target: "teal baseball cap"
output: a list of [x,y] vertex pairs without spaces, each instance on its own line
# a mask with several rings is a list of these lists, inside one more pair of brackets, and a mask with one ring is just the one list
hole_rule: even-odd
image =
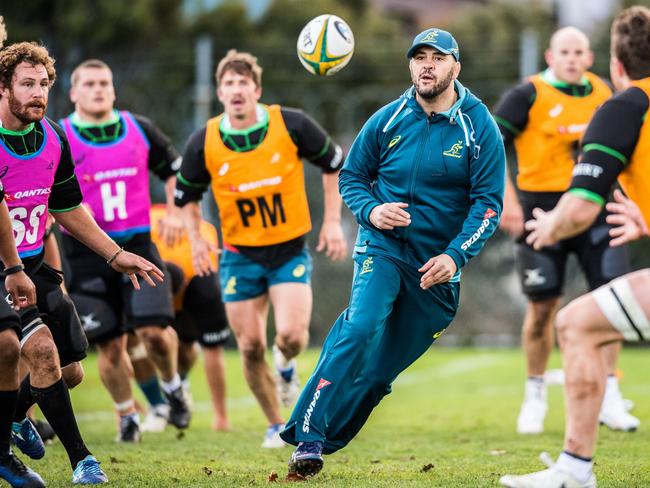
[[407,53],[407,58],[411,59],[419,47],[427,46],[431,47],[445,54],[451,54],[458,62],[460,56],[457,42],[450,33],[444,30],[435,28],[430,28],[418,34],[413,40],[412,46],[410,48]]

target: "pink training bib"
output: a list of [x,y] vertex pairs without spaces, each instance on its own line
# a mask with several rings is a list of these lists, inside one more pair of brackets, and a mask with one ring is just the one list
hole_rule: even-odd
[[95,144],[82,138],[73,125],[69,117],[62,121],[70,146],[75,165],[75,172],[83,194],[84,203],[88,205],[98,225],[110,236],[117,239],[129,237],[134,234],[148,232],[150,228],[149,211],[151,204],[149,192],[148,163],[150,145],[142,130],[130,113],[121,110],[119,115],[125,128],[124,133],[120,138],[110,143]]
[[44,141],[40,149],[34,154],[27,156],[19,156],[10,149],[0,139],[0,172],[5,191],[5,199],[8,206],[18,253],[21,258],[29,257],[39,254],[43,248],[43,237],[45,232],[48,212],[48,202],[61,156],[61,142],[57,134],[47,120],[43,119],[40,124],[44,131]]

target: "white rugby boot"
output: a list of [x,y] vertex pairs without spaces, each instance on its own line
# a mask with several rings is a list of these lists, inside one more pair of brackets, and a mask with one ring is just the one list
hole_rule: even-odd
[[567,470],[559,468],[558,463],[553,463],[548,453],[542,453],[539,458],[548,466],[548,469],[523,475],[505,475],[501,477],[499,481],[500,485],[511,488],[596,488],[597,484],[595,475],[591,472],[588,478],[585,482],[580,482]]
[[601,424],[605,425],[613,430],[618,430],[626,432],[633,432],[640,426],[640,420],[628,412],[628,406],[626,402],[623,398],[618,385],[618,379],[614,376],[609,376],[607,380],[605,393],[599,415],[599,420]]
[[541,376],[540,378],[528,378],[525,385],[525,397],[517,421],[517,432],[521,434],[538,434],[543,432],[544,428],[544,421],[548,409],[547,402],[547,394],[544,380]]

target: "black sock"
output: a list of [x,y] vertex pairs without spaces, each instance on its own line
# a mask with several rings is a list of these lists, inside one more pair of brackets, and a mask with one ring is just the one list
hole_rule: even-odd
[[68,390],[64,380],[61,379],[47,388],[37,388],[33,386],[31,388],[33,396],[47,420],[60,440],[66,450],[69,457],[72,468],[74,469],[79,461],[83,460],[90,452],[87,448],[81,436],[73,411]]
[[11,429],[16,401],[18,394],[18,390],[13,391],[0,391],[0,457],[3,457],[9,454],[10,446]]
[[13,418],[14,422],[20,422],[24,420],[30,407],[35,403],[31,390],[30,381],[30,375],[27,375],[21,382],[15,407],[15,412]]

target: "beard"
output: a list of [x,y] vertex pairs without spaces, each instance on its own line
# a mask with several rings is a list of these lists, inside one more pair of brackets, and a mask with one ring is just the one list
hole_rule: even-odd
[[[9,109],[13,115],[25,125],[42,120],[45,115],[45,113],[47,106],[47,102],[37,101],[33,101],[26,104],[23,104],[15,98],[13,92],[10,92],[8,100]],[[35,112],[34,110],[29,110],[34,108],[41,109]]]
[[[426,100],[433,100],[446,90],[449,86],[453,79],[453,71],[451,68],[444,78],[439,78],[435,77],[434,85],[426,88],[421,87],[418,80],[414,83],[417,92],[420,97]],[[429,74],[433,77],[435,75]]]

